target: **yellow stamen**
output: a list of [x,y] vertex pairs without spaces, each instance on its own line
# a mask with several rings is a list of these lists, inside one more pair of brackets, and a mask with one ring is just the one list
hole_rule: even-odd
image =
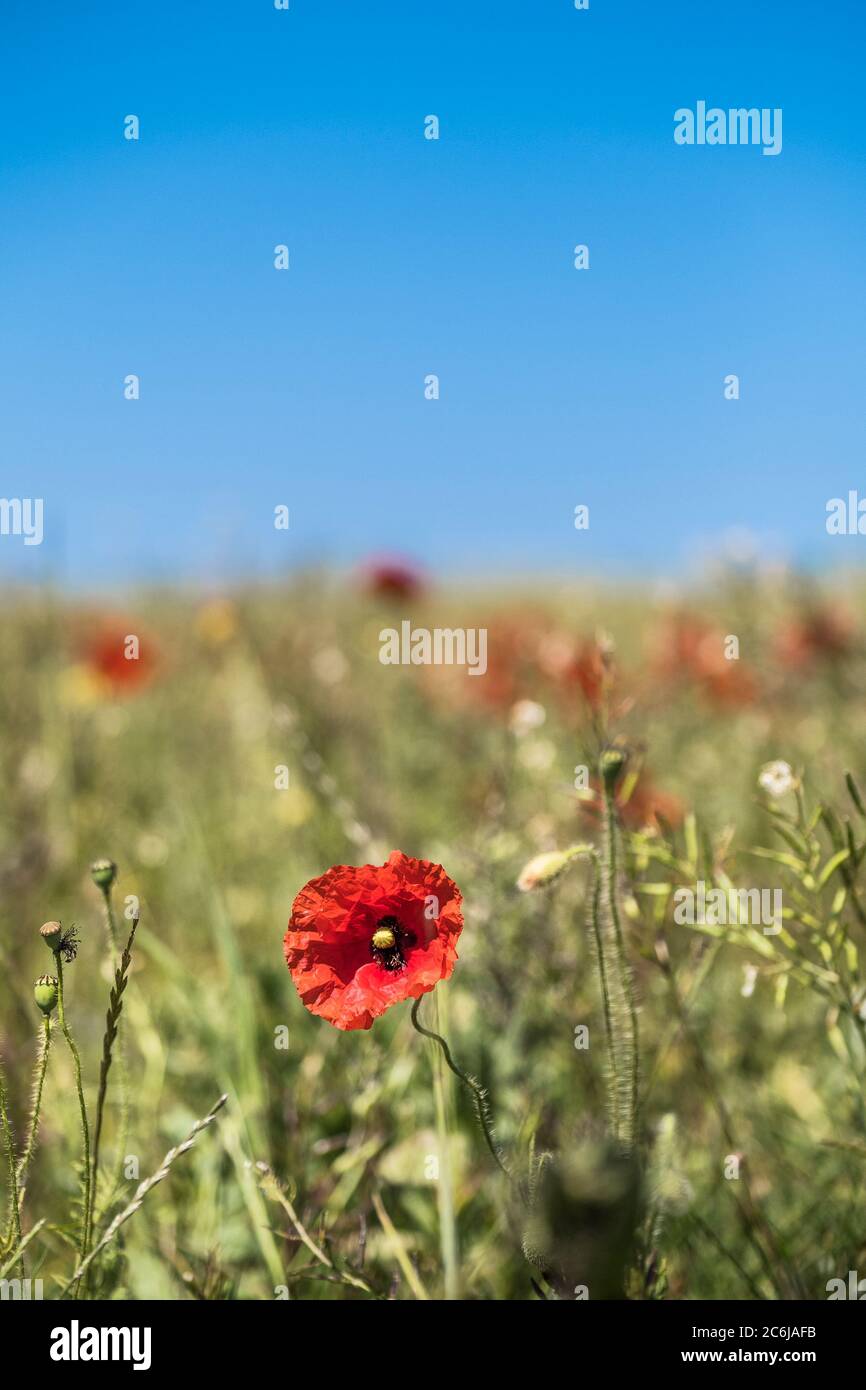
[[396,939],[393,931],[387,928],[380,928],[373,934],[372,943],[375,948],[381,950],[387,950],[393,947],[396,943]]

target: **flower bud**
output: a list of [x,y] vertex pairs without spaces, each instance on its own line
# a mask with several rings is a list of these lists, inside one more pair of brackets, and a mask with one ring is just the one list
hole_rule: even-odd
[[40,932],[41,938],[51,951],[56,953],[60,948],[62,940],[62,927],[60,923],[56,921],[47,922],[41,927]]
[[615,746],[611,746],[603,751],[600,760],[600,771],[605,789],[609,794],[613,793],[618,779],[624,768],[627,760],[627,755],[624,750]]
[[34,983],[34,998],[37,1005],[45,1015],[49,1015],[56,1006],[58,999],[58,981],[55,977],[48,975],[43,975]]
[[548,886],[556,880],[576,857],[592,852],[592,846],[580,844],[561,851],[552,851],[539,853],[525,865],[517,880],[517,886],[520,891],[525,892]]
[[100,858],[91,864],[91,875],[95,884],[103,890],[109,889],[115,881],[117,870],[116,864],[108,858]]

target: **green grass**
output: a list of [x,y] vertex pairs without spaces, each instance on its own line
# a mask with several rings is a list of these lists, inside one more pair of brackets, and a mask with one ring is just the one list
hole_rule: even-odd
[[[111,981],[102,898],[88,865],[106,855],[120,866],[113,897],[122,941],[137,898],[141,916],[108,1080],[95,1225],[97,1238],[224,1092],[228,1102],[93,1262],[79,1294],[122,1298],[495,1299],[616,1295],[689,1298],[824,1296],[827,1280],[863,1266],[864,1068],[860,966],[865,930],[854,901],[857,852],[818,889],[816,876],[852,831],[856,852],[866,827],[844,783],[848,769],[866,788],[866,653],[860,589],[820,596],[785,581],[731,580],[689,602],[715,634],[740,638],[731,700],[664,657],[665,604],[646,593],[594,587],[432,596],[393,608],[312,575],[281,587],[237,592],[224,610],[172,591],[141,595],[118,622],[160,657],[153,681],[125,695],[99,688],[81,666],[82,645],[102,615],[50,594],[8,596],[1,632],[0,1047],[19,1155],[23,1150],[42,1025],[32,981],[53,968],[38,929],[49,918],[77,924],[82,946],[64,976],[67,1020],[80,1050],[88,1115],[95,1117]],[[297,889],[335,863],[381,862],[393,848],[440,862],[464,893],[466,920],[453,979],[424,1001],[421,1019],[446,1037],[459,1064],[488,1088],[498,1141],[519,1181],[513,1191],[491,1161],[468,1095],[399,1005],[366,1032],[340,1033],[303,1010],[283,962],[282,938]],[[619,875],[600,897],[620,914],[638,1008],[641,1071],[635,1145],[612,1146],[603,1012],[591,925],[592,865],[581,858],[549,889],[520,894],[515,879],[533,854],[587,840],[605,851],[603,823],[585,812],[573,788],[576,765],[595,767],[603,741],[616,738],[683,811],[677,825],[616,829]],[[71,1055],[55,1023],[36,1144],[21,1215],[26,1270],[54,1298],[70,1285],[81,1231],[81,1131]],[[673,890],[695,880],[784,889],[790,941],[729,929],[713,934],[673,923]],[[488,627],[489,677],[379,665],[379,631],[410,615],[415,625]],[[617,680],[607,722],[537,657],[540,632],[589,639],[601,628],[615,640]],[[793,667],[778,640],[813,604],[844,603],[856,618],[844,652],[812,651]],[[780,831],[756,786],[760,765],[781,757],[803,774],[807,844],[794,797],[779,803],[793,823]],[[508,722],[514,697],[540,701],[545,724],[518,736]],[[492,702],[501,657],[517,652],[502,707]],[[797,867],[750,854],[759,847],[788,854]],[[129,1075],[128,1135],[121,1098],[123,1067]],[[724,1176],[730,1154],[743,1156],[738,1180]],[[289,767],[289,789],[274,788],[278,766]],[[579,1026],[589,1026],[589,1049],[574,1046]],[[807,826],[825,802],[837,812]]]

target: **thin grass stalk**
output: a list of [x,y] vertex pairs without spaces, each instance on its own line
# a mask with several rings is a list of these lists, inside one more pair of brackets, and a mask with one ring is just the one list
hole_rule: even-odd
[[0,1266],[0,1280],[4,1280],[16,1264],[20,1263],[20,1269],[24,1268],[22,1258],[24,1251],[46,1224],[47,1218],[41,1218],[23,1238],[12,1249],[6,1262]]
[[[772,1226],[754,1196],[748,1174],[744,1169],[740,1175],[743,1197],[732,1186],[732,1191],[739,1213],[744,1232],[752,1246],[772,1287],[779,1298],[798,1298],[802,1295],[795,1272],[789,1270]],[[656,955],[668,985],[675,1013],[681,1027],[681,1034],[691,1047],[697,1070],[713,1105],[729,1152],[736,1153],[741,1149],[733,1130],[732,1120],[717,1080],[684,1007],[671,964],[666,941],[660,936],[656,943]]]
[[[438,1048],[434,1048],[431,1062],[438,1151],[438,1169],[436,1177],[441,1250],[444,1275],[444,1291],[446,1300],[453,1301],[460,1299],[459,1260],[457,1230],[455,1213],[448,1113],[448,1081],[446,1077],[444,1060]],[[444,993],[435,996],[435,1019],[437,1027],[444,1026],[447,1033],[447,1013]]]
[[[120,1119],[118,1141],[118,1174],[122,1177],[130,1124],[130,1096],[128,1059],[125,1042],[125,1027],[118,1026],[117,1049],[117,1074],[120,1103]],[[100,886],[103,897],[107,939],[111,965],[115,972],[115,987],[117,970],[116,964],[119,948],[119,935],[112,901],[113,879],[111,883]],[[96,1202],[96,1173],[95,1169],[93,1197],[94,1221]],[[137,916],[133,923],[132,936],[138,924]]]
[[408,1255],[403,1238],[391,1219],[378,1192],[373,1192],[372,1202],[380,1223],[406,1281],[418,1301],[430,1301],[430,1297]]
[[112,1221],[98,1242],[79,1264],[72,1277],[61,1292],[60,1297],[65,1297],[72,1289],[73,1295],[81,1279],[93,1261],[115,1237],[119,1229],[139,1210],[150,1191],[168,1176],[173,1163],[193,1146],[199,1133],[212,1123],[228,1097],[224,1093],[204,1118],[196,1122],[185,1141],[169,1150],[164,1157],[160,1166],[150,1177],[140,1183],[132,1200]]
[[[119,964],[115,970],[114,983],[110,992],[103,1043],[94,1133],[92,1163],[92,1209],[96,1212],[99,1172],[99,1159],[109,1074],[112,1065],[114,1044],[118,1039],[123,1002],[123,994],[127,985],[134,941],[139,920],[137,916],[132,922],[130,933]],[[125,1139],[121,1135],[121,1162]],[[118,1041],[119,1056],[122,1057],[122,1047]]]
[[[287,1215],[298,1237],[318,1262],[328,1270],[334,1282],[358,1289],[375,1296],[371,1285],[359,1275],[338,1267],[323,1248],[310,1236],[283,1187],[267,1164],[261,1161],[256,1164],[256,1169],[260,1175],[260,1187],[265,1196],[279,1204]],[[302,1272],[298,1271],[286,1277],[299,1277]]]
[[[66,1021],[65,1011],[63,965],[61,953],[57,952],[55,956],[58,984],[58,1010],[62,1032],[72,1055],[79,1104],[83,1145],[83,1164],[82,1183],[84,1207],[79,1251],[81,1261],[85,1260],[89,1250],[91,1222],[91,1162],[90,1131],[83,1089],[80,1055]],[[78,1280],[74,1279],[74,1297],[78,1295]]]

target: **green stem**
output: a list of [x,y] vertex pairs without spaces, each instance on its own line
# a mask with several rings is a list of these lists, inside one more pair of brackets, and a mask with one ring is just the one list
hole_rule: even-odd
[[613,792],[606,779],[603,780],[607,835],[606,856],[606,904],[613,931],[617,962],[617,1003],[624,1005],[624,1010],[615,1009],[621,1016],[615,1020],[617,1026],[614,1038],[620,1057],[617,1115],[617,1136],[628,1149],[634,1146],[638,1098],[639,1068],[639,1028],[630,967],[627,956],[619,908],[617,882],[617,837],[616,814]]
[[501,1171],[510,1181],[514,1180],[502,1157],[495,1139],[485,1090],[472,1076],[466,1073],[456,1064],[446,1041],[438,1034],[424,1027],[418,1017],[421,1001],[420,997],[414,1001],[411,1013],[412,1024],[421,1035],[433,1040],[440,1046],[446,1063],[453,1074],[459,1078],[471,1093],[477,1116],[488,1148],[495,1162]]
[[609,1107],[612,1120],[616,1113],[616,1096],[618,1085],[616,1056],[614,1048],[611,1003],[607,965],[600,916],[601,878],[601,868],[598,857],[593,857],[593,880],[591,904],[591,920],[595,942],[604,1012],[606,1045],[608,1057],[610,1089]]
[[[55,955],[58,983],[58,1006],[61,1028],[72,1056],[80,1110],[83,1144],[83,1168],[82,1181],[84,1206],[81,1236],[79,1269],[88,1255],[90,1239],[91,1211],[91,1167],[90,1132],[83,1090],[81,1066],[79,1053],[66,1022],[64,1000],[63,966],[60,952]],[[76,1297],[78,1290],[77,1279],[73,1290]]]
[[[439,1167],[436,1176],[437,1202],[439,1215],[440,1237],[444,1276],[444,1292],[446,1300],[453,1301],[460,1299],[458,1242],[455,1212],[449,1129],[449,1099],[451,1083],[445,1072],[444,1061],[440,1051],[433,1048],[432,1071]],[[445,1009],[445,996],[440,994],[434,997],[436,1025],[441,1026],[444,1017],[447,1032],[447,1013]]]
[[[21,1244],[21,1231],[16,1170],[14,1137],[9,1116],[8,1091],[4,1071],[0,1064],[0,1122],[3,1130],[4,1146],[7,1158],[9,1178],[9,1196],[10,1224],[7,1235],[3,1243],[5,1248],[11,1234],[11,1247],[16,1248]],[[22,1277],[24,1272],[22,1261],[21,1269]]]
[[41,1109],[42,1095],[47,1068],[51,1036],[50,1014],[43,1017],[43,1030],[41,1035],[39,1055],[37,1059],[33,1097],[28,1134],[24,1154],[18,1164],[17,1177],[22,1200],[26,1183],[26,1178],[36,1145]]
[[110,885],[101,889],[103,895],[109,951],[113,961],[116,956],[118,949],[118,937],[116,925],[111,899],[111,889]]

